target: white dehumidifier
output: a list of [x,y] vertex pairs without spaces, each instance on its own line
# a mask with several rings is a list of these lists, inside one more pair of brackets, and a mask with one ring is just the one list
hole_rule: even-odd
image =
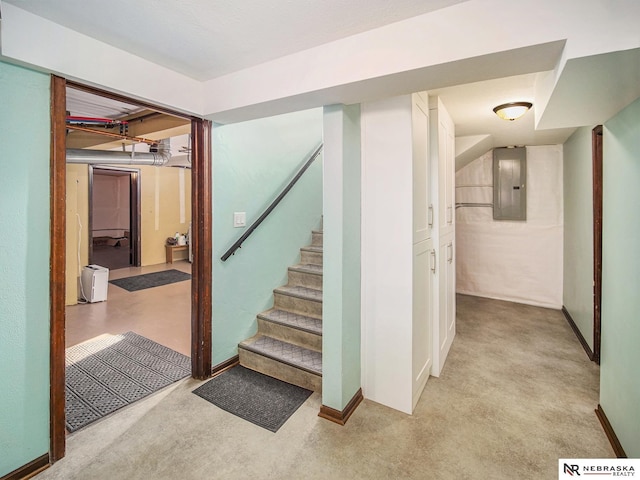
[[81,276],[81,294],[86,301],[90,303],[105,301],[107,300],[108,283],[109,269],[98,265],[89,265],[84,267]]

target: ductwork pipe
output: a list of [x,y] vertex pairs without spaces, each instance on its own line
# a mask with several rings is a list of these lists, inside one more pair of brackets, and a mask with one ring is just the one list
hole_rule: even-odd
[[101,164],[124,165],[143,165],[164,166],[169,162],[171,155],[169,151],[161,151],[154,153],[141,153],[114,151],[107,151],[80,149],[66,149],[66,162],[73,164]]

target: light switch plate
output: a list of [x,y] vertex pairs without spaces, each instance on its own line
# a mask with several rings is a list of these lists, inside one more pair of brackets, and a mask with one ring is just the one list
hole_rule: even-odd
[[233,220],[233,224],[234,228],[246,227],[246,212],[234,212]]

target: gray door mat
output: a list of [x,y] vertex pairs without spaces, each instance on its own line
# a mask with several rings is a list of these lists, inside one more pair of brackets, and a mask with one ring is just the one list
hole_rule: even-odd
[[66,427],[69,432],[73,432],[185,377],[191,374],[191,365],[190,358],[133,332],[117,335],[103,335],[96,339],[68,348],[65,355],[66,365]]
[[140,275],[118,279],[110,280],[109,283],[113,284],[130,292],[146,289],[178,282],[189,280],[191,279],[191,275],[187,273],[173,269],[168,270]]
[[213,378],[193,391],[197,395],[224,410],[270,431],[276,432],[313,392],[309,390],[287,383],[238,365]]

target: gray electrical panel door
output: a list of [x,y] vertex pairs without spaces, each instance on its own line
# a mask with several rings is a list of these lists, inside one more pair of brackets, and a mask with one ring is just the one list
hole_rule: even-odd
[[493,220],[526,220],[526,147],[517,148],[500,148],[494,149],[493,158],[493,174],[494,178],[493,191]]

